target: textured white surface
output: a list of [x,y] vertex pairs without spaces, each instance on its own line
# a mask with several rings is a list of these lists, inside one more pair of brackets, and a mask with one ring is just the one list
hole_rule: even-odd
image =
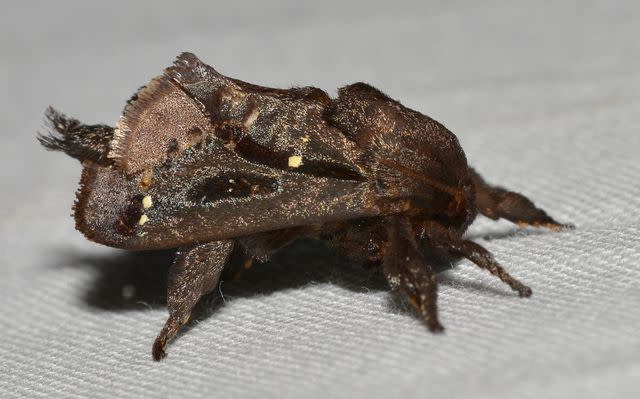
[[[1,120],[0,295],[0,397],[404,397],[536,397],[631,397],[640,391],[640,189],[640,134],[640,19],[638,2],[580,1],[542,2],[458,1],[356,3],[321,1],[308,6],[296,1],[183,5],[172,2],[56,2],[5,4],[0,19]],[[167,260],[157,256],[131,256],[87,242],[74,229],[69,213],[80,165],[60,154],[45,153],[34,140],[45,108],[49,103],[87,122],[114,122],[130,93],[164,68],[181,50],[191,50],[220,71],[251,82],[277,86],[308,84],[330,89],[364,79],[408,105],[443,122],[458,135],[470,161],[489,180],[525,193],[559,220],[576,223],[578,230],[562,233],[539,231],[518,232],[511,225],[480,219],[468,234],[491,250],[509,271],[535,289],[531,300],[520,300],[496,280],[467,262],[441,275],[440,312],[447,334],[431,336],[417,319],[391,300],[381,279],[339,259],[318,245],[303,242],[277,256],[273,263],[250,270],[238,281],[223,281],[224,302],[207,299],[208,314],[169,347],[169,356],[161,363],[151,362],[150,347],[167,314],[161,304]]]

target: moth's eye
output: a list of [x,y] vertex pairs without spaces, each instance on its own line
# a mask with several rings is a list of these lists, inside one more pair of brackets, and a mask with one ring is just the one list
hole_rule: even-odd
[[142,196],[135,196],[131,201],[129,205],[119,216],[114,225],[115,231],[122,235],[129,236],[133,235],[143,213],[142,204]]
[[268,194],[274,192],[277,184],[276,179],[262,176],[247,175],[237,174],[224,174],[206,179],[195,186],[189,193],[189,197],[192,202],[204,204],[230,198],[241,198]]

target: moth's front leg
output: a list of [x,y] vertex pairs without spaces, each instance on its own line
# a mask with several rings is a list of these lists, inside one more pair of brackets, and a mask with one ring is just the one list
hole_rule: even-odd
[[383,271],[390,286],[394,291],[399,291],[405,295],[423,319],[431,332],[440,332],[444,329],[437,318],[437,278],[436,273],[424,258],[418,248],[417,242],[408,219],[400,217],[394,217],[387,226],[388,239],[383,258]]
[[233,248],[233,240],[224,240],[180,248],[177,253],[174,262],[169,271],[168,284],[168,295],[167,302],[169,313],[169,317],[154,343],[152,352],[154,360],[159,360],[166,356],[165,349],[167,344],[177,333],[180,327],[188,322],[193,308],[202,296],[212,291],[216,286],[229,256]]

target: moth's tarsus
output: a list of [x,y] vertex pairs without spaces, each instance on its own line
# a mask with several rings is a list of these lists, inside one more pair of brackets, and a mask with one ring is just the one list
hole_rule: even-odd
[[116,129],[105,125],[85,125],[54,110],[45,111],[49,133],[37,138],[46,149],[62,151],[83,162],[84,167],[74,209],[77,228],[89,239],[113,247],[136,250],[179,248],[169,274],[168,295],[169,318],[152,347],[155,360],[164,358],[166,345],[189,319],[193,306],[216,287],[225,265],[235,257],[242,264],[267,261],[272,253],[301,236],[326,240],[342,254],[361,260],[365,265],[381,267],[390,287],[408,300],[431,332],[443,331],[437,312],[437,260],[449,264],[464,257],[496,276],[523,297],[531,296],[531,289],[513,277],[482,246],[461,237],[479,213],[493,219],[503,218],[520,225],[563,229],[570,226],[559,223],[523,195],[487,183],[469,165],[455,135],[438,122],[404,106],[366,83],[356,83],[339,89],[337,99],[316,88],[272,89],[225,77],[190,53],[184,53],[160,76],[141,88],[128,102]]

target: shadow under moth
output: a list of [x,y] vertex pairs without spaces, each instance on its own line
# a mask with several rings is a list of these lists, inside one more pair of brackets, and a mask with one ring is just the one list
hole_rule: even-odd
[[463,238],[463,234],[479,213],[493,219],[503,218],[523,226],[541,226],[558,230],[571,226],[558,223],[522,195],[489,184],[470,167],[455,135],[435,120],[406,107],[365,83],[356,83],[340,88],[336,99],[316,87],[277,89],[258,86],[222,75],[190,53],[182,53],[162,75],[153,79],[129,100],[116,126],[86,125],[49,108],[46,115],[51,132],[38,138],[47,149],[62,151],[82,162],[83,169],[74,209],[76,228],[92,241],[113,247],[134,250],[176,249],[175,260],[168,273],[168,319],[151,349],[155,361],[164,357],[167,343],[188,320],[195,303],[215,288],[232,253],[239,252],[246,262],[265,262],[273,252],[301,236],[325,240],[343,254],[381,268],[391,288],[405,297],[433,333],[444,330],[437,318],[437,278],[432,257],[452,263],[464,257],[499,278],[521,296],[531,296],[531,289],[508,274],[481,245]]

